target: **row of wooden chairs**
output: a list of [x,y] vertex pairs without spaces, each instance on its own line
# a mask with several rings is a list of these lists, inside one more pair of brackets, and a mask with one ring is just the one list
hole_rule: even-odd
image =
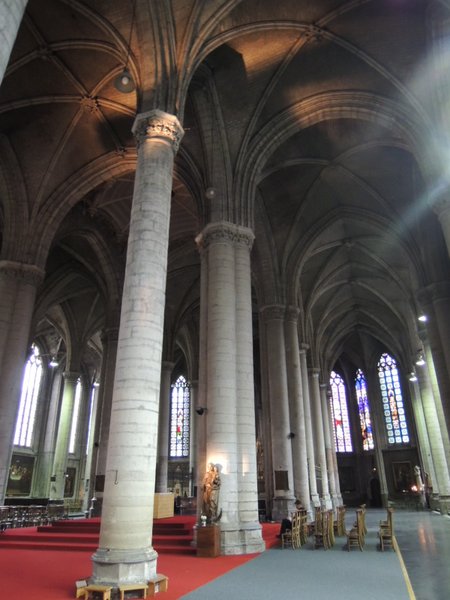
[[347,540],[347,549],[349,552],[352,547],[358,548],[363,551],[365,543],[365,537],[367,530],[365,520],[365,507],[362,507],[356,510],[356,520],[350,530],[346,532]]
[[307,542],[308,536],[308,531],[307,514],[306,510],[301,510],[295,512],[292,516],[292,525],[291,529],[284,532],[281,536],[282,549],[289,544],[294,549],[298,549]]
[[46,506],[42,505],[22,506],[23,505],[11,506],[0,506],[0,531],[10,528],[30,527],[48,524],[58,520],[65,516],[65,510],[62,504],[55,504]]

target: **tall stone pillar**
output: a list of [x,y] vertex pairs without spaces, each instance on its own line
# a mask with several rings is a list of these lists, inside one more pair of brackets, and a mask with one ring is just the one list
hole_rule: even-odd
[[35,497],[48,498],[49,494],[55,453],[59,409],[61,396],[62,382],[62,375],[61,371],[50,368],[48,385],[44,392],[46,396],[50,401],[46,402],[47,406],[42,424],[43,428],[37,463],[33,476],[33,486],[32,495]]
[[94,498],[92,516],[100,516],[102,512],[108,443],[114,378],[117,354],[118,335],[119,331],[118,327],[107,327],[102,333],[102,345],[103,351],[99,391],[98,395],[92,458],[90,471],[89,502]]
[[441,197],[434,203],[433,208],[438,217],[444,236],[447,248],[447,251],[450,257],[450,199],[446,197]]
[[197,414],[196,410],[198,395],[198,380],[191,380],[190,415],[190,434],[189,457],[189,471],[190,475],[189,486],[189,496],[194,496],[194,487],[196,483],[195,477],[198,470],[196,449],[198,436],[197,419],[196,420]]
[[298,316],[299,310],[295,307],[288,307],[286,314],[285,330],[286,340],[286,356],[288,391],[290,403],[290,416],[292,439],[294,489],[297,499],[301,500],[303,507],[311,514],[307,451],[303,391],[301,376],[298,333]]
[[0,0],[0,84],[1,84],[17,34],[27,2],[27,0]]
[[313,506],[320,507],[320,499],[317,490],[317,485],[315,465],[315,456],[313,430],[313,425],[311,411],[311,403],[306,352],[309,347],[307,344],[301,344],[299,353],[300,357],[302,384],[304,404],[305,427],[307,450],[309,481],[311,499]]
[[219,507],[222,511],[221,525],[221,546],[223,554],[241,554],[261,551],[264,547],[258,520],[257,499],[256,451],[253,382],[251,299],[249,254],[254,235],[248,229],[225,222],[209,224],[197,239],[201,249],[202,273],[206,278],[202,285],[202,317],[205,321],[201,330],[201,359],[206,361],[206,369],[200,369],[200,376],[205,378],[204,400],[206,411],[201,418],[206,420],[206,462],[219,465],[221,480]]
[[44,273],[37,267],[21,263],[3,260],[0,264],[0,412],[0,505],[4,502],[12,451],[15,423],[20,396],[30,331],[31,320],[35,301],[37,286],[41,283]]
[[148,581],[155,577],[157,555],[152,546],[152,534],[162,350],[170,211],[174,159],[183,131],[176,117],[160,111],[156,110],[137,116],[133,129],[138,143],[138,152],[128,244],[112,405],[99,547],[93,556],[93,573],[91,581],[96,584],[109,583],[114,589],[120,585],[138,581]]
[[342,504],[342,498],[340,497],[339,490],[337,483],[338,479],[336,453],[333,438],[331,434],[331,417],[329,403],[327,394],[328,388],[327,384],[321,383],[320,386],[320,393],[322,412],[326,460],[328,472],[329,485],[329,489],[333,506],[334,508]]
[[320,470],[322,482],[322,502],[326,510],[331,509],[331,501],[329,489],[329,482],[327,464],[325,445],[324,428],[324,419],[322,413],[321,395],[320,391],[319,376],[319,371],[316,369],[311,369],[311,402],[313,419],[314,431],[316,442],[316,459]]
[[167,361],[163,361],[161,371],[161,382],[159,412],[158,433],[158,454],[156,472],[156,484],[155,491],[158,493],[165,493],[169,490],[167,486],[168,472],[169,442],[171,387],[171,377],[174,366],[174,363]]
[[421,290],[419,294],[419,301],[428,318],[426,325],[426,329],[429,343],[433,357],[433,361],[437,375],[441,401],[448,435],[450,435],[450,346],[448,342],[450,335],[450,283],[446,282],[439,282],[431,285]]
[[75,372],[64,372],[63,377],[64,381],[63,394],[61,405],[55,449],[55,454],[50,489],[50,500],[64,500],[65,477],[67,464],[69,444],[74,405],[75,394],[79,373]]
[[434,483],[433,496],[438,493],[437,501],[442,514],[447,514],[450,509],[450,481],[449,466],[446,458],[435,401],[430,384],[427,362],[421,369],[418,375],[418,381],[414,386],[419,388],[422,401],[423,412],[432,456],[432,460],[434,468]]
[[262,308],[262,314],[265,331],[264,340],[267,346],[264,350],[267,361],[265,365],[268,377],[272,454],[274,485],[275,496],[273,500],[272,517],[275,521],[288,517],[295,506],[292,452],[291,431],[286,363],[286,347],[284,329],[285,307],[278,305],[269,305]]

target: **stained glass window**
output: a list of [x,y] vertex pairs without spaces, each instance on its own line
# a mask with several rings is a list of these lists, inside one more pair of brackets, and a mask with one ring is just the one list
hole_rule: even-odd
[[363,450],[374,450],[374,444],[372,426],[370,414],[370,409],[367,394],[366,382],[364,374],[361,369],[358,369],[356,373],[355,382],[355,388],[359,414],[361,431],[363,442]]
[[345,387],[342,377],[333,370],[330,377],[331,396],[330,399],[330,404],[333,423],[333,427],[335,446],[336,452],[353,452],[350,430],[350,427]]
[[43,370],[39,347],[33,344],[31,349],[31,353],[25,367],[25,371],[22,385],[22,389],[14,437],[14,444],[19,446],[28,447],[32,445],[37,405]]
[[169,454],[171,458],[184,458],[189,456],[190,424],[190,388],[185,378],[181,375],[172,386],[171,403],[170,434],[170,450]]
[[389,354],[383,353],[378,364],[378,371],[383,404],[383,409],[388,441],[389,444],[394,444],[409,443],[410,441],[405,412],[400,382],[396,362]]

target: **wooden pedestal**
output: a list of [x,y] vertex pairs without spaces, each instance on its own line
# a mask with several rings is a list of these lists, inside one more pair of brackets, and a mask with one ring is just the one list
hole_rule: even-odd
[[158,519],[172,517],[174,516],[174,493],[155,493],[154,500],[154,519]]
[[197,556],[202,557],[216,557],[220,555],[220,527],[213,525],[202,527],[201,525],[197,530]]

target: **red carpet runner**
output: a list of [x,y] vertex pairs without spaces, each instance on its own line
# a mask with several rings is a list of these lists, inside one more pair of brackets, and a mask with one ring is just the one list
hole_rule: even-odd
[[[52,526],[56,531],[40,530],[33,528],[8,530],[0,536],[0,564],[2,595],[9,600],[63,600],[75,597],[75,580],[89,577],[92,571],[91,556],[98,544],[99,521],[94,519],[64,521]],[[189,592],[255,557],[257,555],[227,556],[212,558],[197,558],[191,544],[194,518],[181,516],[170,519],[162,519],[154,522],[154,547],[159,553],[157,570],[169,577],[169,590],[156,595],[159,600],[177,600]],[[263,524],[263,534],[267,548],[279,543],[276,537],[280,524]],[[59,531],[62,526],[66,531]]]

